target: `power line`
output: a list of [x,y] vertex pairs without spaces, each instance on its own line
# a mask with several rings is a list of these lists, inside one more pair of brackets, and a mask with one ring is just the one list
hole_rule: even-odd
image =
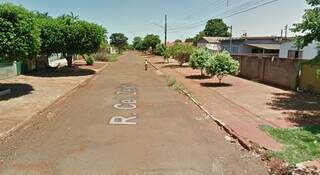
[[[273,0],[266,2],[249,8],[247,8],[247,9],[232,13],[232,14],[222,17],[222,19],[230,18],[231,17],[247,12],[258,8],[278,1],[280,0]],[[203,22],[207,22],[203,20],[193,24],[191,27],[191,25],[188,27],[181,27],[181,30],[174,30],[169,32],[171,33],[175,33],[179,32],[183,30],[188,30],[193,29],[199,27],[199,25],[205,23]],[[179,29],[178,27],[177,29]]]

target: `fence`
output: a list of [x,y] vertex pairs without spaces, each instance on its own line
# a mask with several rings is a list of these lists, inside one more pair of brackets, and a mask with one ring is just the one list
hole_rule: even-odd
[[288,59],[268,57],[249,56],[245,55],[233,55],[233,58],[240,62],[240,72],[239,76],[249,79],[255,80],[261,82],[267,83],[295,90],[297,87],[298,80],[299,66],[301,60]]
[[299,84],[301,89],[305,91],[309,91],[313,92],[320,93],[320,64],[303,64],[301,68],[301,73],[300,84]]
[[8,78],[14,76],[18,75],[17,74],[17,68],[15,63],[0,63],[0,79],[3,79]]

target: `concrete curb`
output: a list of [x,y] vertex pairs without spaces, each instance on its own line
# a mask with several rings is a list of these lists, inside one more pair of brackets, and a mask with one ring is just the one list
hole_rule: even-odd
[[[219,126],[234,139],[236,139],[240,145],[244,148],[249,151],[253,151],[254,150],[258,152],[259,150],[252,145],[253,142],[242,137],[230,127],[226,124],[220,120],[215,117],[207,110],[188,92],[184,90],[180,91],[186,96],[197,106],[204,112]],[[156,70],[160,71],[161,70],[152,63],[153,62],[148,61]]]
[[90,77],[86,79],[81,81],[68,91],[64,94],[56,99],[43,109],[31,116],[24,120],[20,123],[14,127],[10,129],[10,130],[3,133],[0,133],[0,142],[11,137],[12,136],[18,131],[27,125],[30,124],[35,117],[47,112],[48,112],[48,110],[58,104],[64,99],[78,90],[78,88],[82,87],[86,85],[98,75],[107,67],[109,66],[109,63],[105,63],[107,64],[97,70],[95,70],[96,74],[95,74]]

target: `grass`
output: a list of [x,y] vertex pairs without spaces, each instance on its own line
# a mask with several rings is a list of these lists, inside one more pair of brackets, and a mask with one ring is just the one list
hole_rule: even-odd
[[114,62],[118,61],[118,56],[119,58],[120,54],[110,54],[106,52],[97,52],[99,53],[95,53],[94,56],[94,57],[96,61],[109,62]]
[[280,152],[269,152],[270,156],[274,156],[287,161],[288,163],[292,165],[303,162],[308,161],[320,159],[320,126],[312,126],[295,128],[285,129],[278,129],[267,126],[263,126],[262,129],[274,138],[285,146],[285,150]]
[[185,90],[185,88],[181,83],[177,82],[175,78],[171,77],[167,77],[167,84],[170,88],[171,87],[177,91],[181,92],[179,91]]

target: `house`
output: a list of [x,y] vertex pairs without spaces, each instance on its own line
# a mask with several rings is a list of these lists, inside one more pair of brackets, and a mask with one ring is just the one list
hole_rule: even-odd
[[252,55],[275,56],[279,56],[280,46],[282,41],[285,40],[290,40],[290,38],[284,39],[275,36],[257,37],[250,37],[245,36],[241,37],[234,37],[231,39],[228,37],[203,37],[203,38],[199,40],[198,45],[199,48],[206,48],[213,52],[217,52],[219,51],[226,50],[232,54],[237,55]]
[[315,42],[313,42],[301,49],[299,49],[297,48],[292,40],[288,40],[290,41],[283,42],[281,43],[280,48],[279,56],[280,58],[299,59],[304,59],[309,60],[315,58],[318,54],[318,43],[314,41]]

